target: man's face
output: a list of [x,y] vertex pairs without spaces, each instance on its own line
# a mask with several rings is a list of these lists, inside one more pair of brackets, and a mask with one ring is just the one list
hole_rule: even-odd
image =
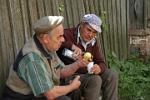
[[84,41],[87,42],[94,38],[96,35],[97,31],[95,30],[89,25],[85,23],[82,23],[80,29],[81,36]]
[[64,26],[60,25],[58,26],[54,29],[52,30],[50,34],[48,34],[48,39],[47,40],[46,47],[49,52],[52,51],[57,51],[60,47],[61,45],[65,40],[63,36],[64,32],[63,34],[63,27]]

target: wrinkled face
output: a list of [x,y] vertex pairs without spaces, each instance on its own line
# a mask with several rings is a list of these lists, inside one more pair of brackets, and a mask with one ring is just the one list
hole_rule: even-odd
[[63,27],[64,26],[60,25],[58,26],[51,31],[51,33],[47,34],[45,35],[47,35],[44,41],[46,41],[44,43],[46,48],[49,52],[56,51],[60,48],[61,45],[65,40],[63,36],[64,32],[63,34]]
[[84,41],[87,42],[94,38],[95,36],[96,38],[97,31],[93,29],[90,25],[86,23],[82,23],[80,29],[81,36]]

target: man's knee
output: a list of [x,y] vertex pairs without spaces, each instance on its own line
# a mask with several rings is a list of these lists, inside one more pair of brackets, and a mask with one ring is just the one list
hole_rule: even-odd
[[101,77],[98,76],[100,75],[92,75],[89,77],[88,84],[91,85],[92,85],[100,89],[101,87],[102,81]]
[[117,83],[118,79],[118,73],[116,71],[109,69],[107,69],[102,75],[103,80],[104,79],[107,79],[109,81],[114,81],[115,82],[116,81]]
[[117,81],[118,79],[118,73],[117,72],[113,70],[109,70],[110,72],[109,78],[110,76],[113,80]]
[[102,84],[102,80],[100,76],[98,75],[88,75],[90,76],[86,79],[86,83],[83,89],[84,89],[83,95],[85,100],[98,100],[100,93],[100,89]]

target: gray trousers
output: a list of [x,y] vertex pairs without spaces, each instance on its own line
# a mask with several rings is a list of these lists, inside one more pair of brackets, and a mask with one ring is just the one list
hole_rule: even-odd
[[114,71],[110,69],[108,69],[101,75],[100,76],[102,80],[101,88],[102,92],[102,97],[103,99],[101,100],[118,100],[118,76],[117,72]]
[[84,100],[98,100],[99,98],[101,85],[99,84],[102,84],[102,81],[100,77],[98,76],[100,75],[96,75],[84,74],[80,74],[81,86],[80,85],[81,94],[84,98]]
[[[80,90],[81,95],[84,97],[84,100],[99,100],[100,92],[102,92],[102,100],[118,100],[118,77],[117,73],[109,69],[108,69],[101,75],[96,75],[82,74],[78,74],[80,75],[80,79],[81,83]],[[68,77],[68,82],[71,79],[73,79],[73,77],[69,78]],[[78,93],[79,95],[79,92]]]

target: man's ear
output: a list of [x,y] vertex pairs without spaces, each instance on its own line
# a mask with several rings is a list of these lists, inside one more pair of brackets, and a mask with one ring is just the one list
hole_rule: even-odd
[[49,42],[49,38],[50,39],[48,34],[44,34],[43,37],[43,42],[47,44]]

